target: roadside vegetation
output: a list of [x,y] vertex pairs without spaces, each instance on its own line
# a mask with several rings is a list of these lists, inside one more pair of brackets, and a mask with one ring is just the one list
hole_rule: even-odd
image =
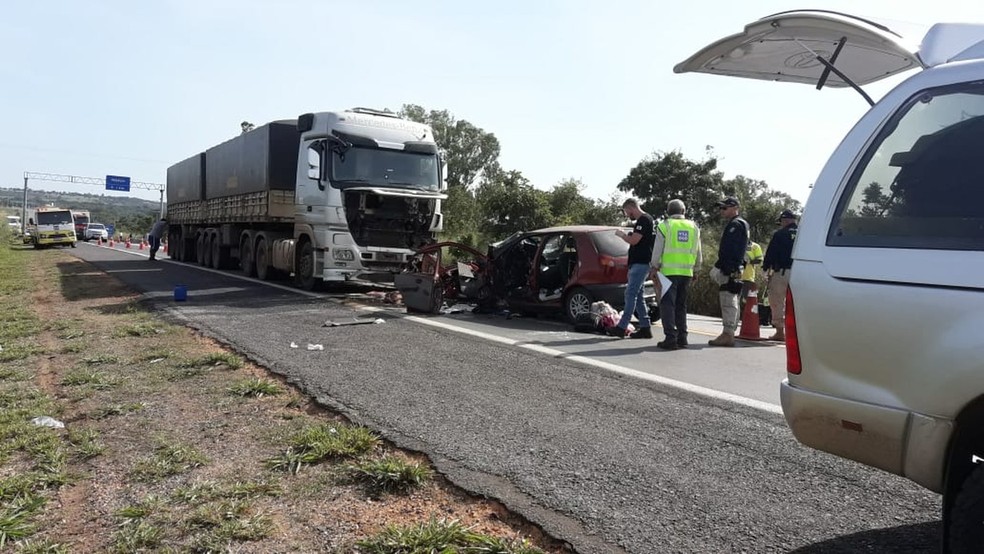
[[318,406],[282,380],[207,339],[145,310],[134,296],[111,277],[60,250],[33,251],[3,236],[0,241],[0,450],[0,551],[28,553],[109,552],[322,552],[415,553],[436,552],[525,554],[569,551],[494,502],[470,497],[437,475],[422,456],[394,448],[374,433]]

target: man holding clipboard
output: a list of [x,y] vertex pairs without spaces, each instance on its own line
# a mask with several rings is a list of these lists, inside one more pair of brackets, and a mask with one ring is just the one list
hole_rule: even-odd
[[673,199],[667,205],[668,218],[657,224],[651,265],[653,282],[658,290],[661,321],[665,336],[664,340],[656,344],[658,348],[666,350],[675,350],[688,347],[687,326],[687,296],[690,283],[695,279],[702,260],[700,234],[698,225],[685,217],[686,208],[683,200]]

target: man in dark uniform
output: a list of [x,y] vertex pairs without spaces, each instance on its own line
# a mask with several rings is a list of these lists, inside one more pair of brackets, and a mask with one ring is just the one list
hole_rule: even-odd
[[785,302],[792,263],[792,251],[797,229],[797,215],[788,209],[784,209],[779,216],[779,223],[782,227],[774,233],[767,248],[763,263],[763,269],[768,276],[768,292],[772,315],[771,321],[777,332],[769,340],[784,341]]
[[722,314],[723,331],[719,336],[709,341],[710,346],[734,346],[739,316],[738,296],[741,290],[741,273],[744,266],[744,260],[749,238],[749,227],[747,222],[739,216],[740,203],[736,197],[729,196],[716,203],[722,218],[726,219],[727,223],[723,231],[718,253],[718,259],[710,273],[710,279],[719,285],[719,298]]
[[608,329],[606,334],[624,338],[633,313],[638,317],[639,327],[629,338],[652,338],[651,322],[644,298],[644,284],[650,273],[650,265],[654,244],[655,225],[652,216],[641,210],[636,199],[628,199],[623,204],[623,213],[635,221],[633,231],[627,234],[619,229],[615,234],[630,245],[628,252],[628,272],[624,306],[621,318],[617,325]]

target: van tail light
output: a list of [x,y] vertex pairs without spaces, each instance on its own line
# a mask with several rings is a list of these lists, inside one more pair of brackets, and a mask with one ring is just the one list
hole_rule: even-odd
[[786,294],[785,315],[785,328],[787,372],[791,374],[799,375],[802,370],[802,366],[796,326],[796,319],[792,293],[790,288],[787,288]]

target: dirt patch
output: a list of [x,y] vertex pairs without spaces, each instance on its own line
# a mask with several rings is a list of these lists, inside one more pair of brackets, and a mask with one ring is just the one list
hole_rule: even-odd
[[[355,459],[339,459],[303,466],[297,474],[270,469],[268,461],[286,453],[292,437],[310,426],[325,423],[346,424],[343,417],[319,406],[266,369],[247,362],[187,328],[175,326],[141,309],[134,295],[117,280],[64,253],[53,251],[32,256],[28,270],[34,285],[29,304],[45,329],[35,338],[42,352],[18,363],[18,367],[33,374],[34,385],[57,401],[59,418],[68,424],[56,434],[87,433],[97,438],[100,454],[70,459],[71,482],[56,489],[39,518],[33,539],[60,544],[72,552],[145,551],[330,552],[354,552],[356,541],[370,537],[388,525],[402,526],[444,519],[458,521],[478,532],[510,540],[524,538],[547,553],[570,552],[567,548],[495,502],[471,496],[438,476],[406,494],[381,494],[354,480],[348,467]],[[410,463],[427,459],[380,442],[367,457],[396,456]],[[280,392],[256,395],[242,393],[244,385],[273,384]],[[7,473],[19,459],[11,456],[1,466]]]

